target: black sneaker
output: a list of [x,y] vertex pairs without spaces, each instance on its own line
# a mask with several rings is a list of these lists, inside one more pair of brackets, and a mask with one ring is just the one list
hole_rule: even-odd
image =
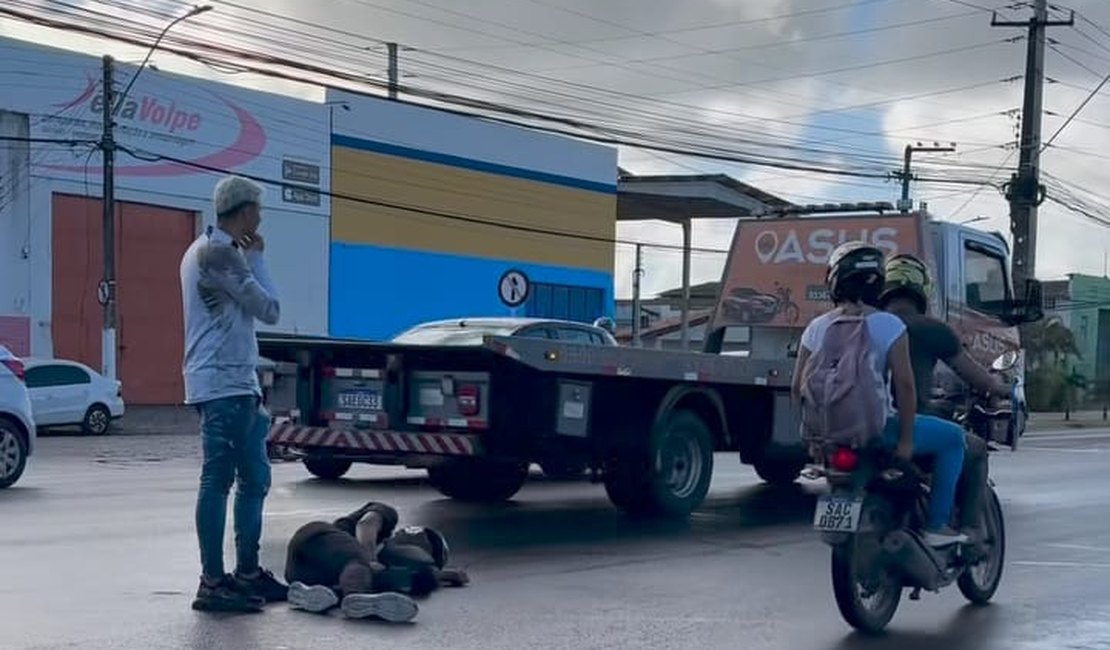
[[249,578],[237,573],[234,578],[242,587],[245,592],[260,597],[269,603],[287,601],[289,587],[275,578],[272,572],[261,568],[256,575]]
[[246,592],[238,582],[229,575],[224,575],[217,583],[213,584],[206,583],[202,578],[195,598],[192,604],[192,608],[197,611],[254,613],[263,611],[264,599]]

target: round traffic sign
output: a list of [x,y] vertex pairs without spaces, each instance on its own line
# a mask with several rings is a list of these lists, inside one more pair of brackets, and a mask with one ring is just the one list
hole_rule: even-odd
[[527,276],[521,271],[517,269],[510,269],[501,276],[498,287],[499,295],[502,302],[507,306],[511,308],[520,307],[527,299],[529,294],[530,286]]

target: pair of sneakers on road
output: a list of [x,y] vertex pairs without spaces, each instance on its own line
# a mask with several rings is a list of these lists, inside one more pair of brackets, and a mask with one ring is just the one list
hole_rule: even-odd
[[279,581],[269,570],[259,569],[253,576],[247,576],[237,573],[224,575],[215,581],[203,576],[191,608],[198,611],[219,612],[252,613],[261,612],[266,603],[285,602],[288,598],[288,586]]

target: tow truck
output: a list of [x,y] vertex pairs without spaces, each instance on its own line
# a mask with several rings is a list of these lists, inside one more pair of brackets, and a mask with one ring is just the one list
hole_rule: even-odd
[[[355,462],[426,468],[430,483],[446,496],[462,501],[495,502],[511,499],[527,480],[530,465],[585,467],[619,510],[638,516],[686,516],[702,503],[710,485],[716,452],[731,452],[771,484],[793,483],[808,461],[789,393],[798,339],[807,321],[830,308],[823,280],[828,255],[841,241],[865,240],[892,254],[912,252],[927,260],[937,280],[932,312],[954,325],[971,353],[986,364],[1008,349],[1020,354],[1017,326],[1032,319],[1040,300],[1040,283],[1030,279],[1017,299],[1008,277],[1009,247],[1001,235],[937,219],[922,211],[899,213],[888,203],[801,206],[739,219],[702,351],[670,351],[491,333],[466,346],[259,335],[260,353],[272,363],[263,373],[265,401],[274,419],[268,441],[300,456],[309,472],[325,480],[339,479]],[[721,353],[727,331],[743,327],[749,344],[743,354]]]

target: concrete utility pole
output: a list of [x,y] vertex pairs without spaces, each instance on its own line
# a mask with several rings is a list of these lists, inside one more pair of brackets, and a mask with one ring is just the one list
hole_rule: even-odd
[[1034,15],[1029,21],[999,21],[995,12],[990,25],[997,27],[1028,27],[1028,37],[1019,161],[1018,168],[1005,188],[1010,207],[1011,229],[1014,243],[1012,277],[1015,292],[1023,292],[1026,280],[1035,278],[1035,265],[1037,230],[1037,208],[1044,198],[1044,189],[1039,180],[1039,157],[1041,146],[1041,127],[1043,108],[1044,64],[1046,41],[1046,28],[1052,26],[1069,26],[1074,24],[1074,10],[1067,21],[1053,21],[1048,19],[1047,0],[1033,0]]
[[393,42],[387,43],[388,55],[388,95],[391,100],[396,100],[398,91],[398,44]]
[[131,89],[168,31],[180,22],[211,10],[212,5],[194,6],[186,13],[170,22],[163,28],[124,90],[117,98],[114,91],[114,59],[106,55],[102,57],[103,78],[102,83],[103,115],[102,134],[99,146],[102,152],[103,256],[103,278],[98,288],[98,299],[104,308],[102,343],[102,374],[109,379],[117,379],[117,325],[115,225],[114,162],[116,145],[114,141],[114,117],[119,112]]
[[102,220],[103,242],[103,277],[98,290],[98,298],[103,306],[102,363],[102,373],[109,379],[117,378],[116,360],[117,344],[117,314],[115,269],[114,170],[115,145],[114,140],[114,83],[113,74],[114,62],[111,56],[104,55],[102,59],[102,110],[103,122],[100,146],[103,160],[102,181],[102,199],[103,215]]
[[642,265],[642,244],[637,243],[635,249],[635,267],[633,273],[632,319],[632,334],[634,347],[641,347],[642,343],[641,336],[641,313],[642,309],[641,300],[641,283],[640,279],[644,272]]
[[924,146],[917,142],[917,145],[906,145],[904,152],[904,166],[902,171],[895,171],[892,175],[897,178],[900,178],[902,185],[902,192],[898,207],[901,213],[908,213],[912,208],[912,202],[909,195],[909,186],[913,176],[911,172],[911,161],[913,152],[954,152],[956,148],[955,142],[948,146],[941,146],[935,142],[932,146]]

